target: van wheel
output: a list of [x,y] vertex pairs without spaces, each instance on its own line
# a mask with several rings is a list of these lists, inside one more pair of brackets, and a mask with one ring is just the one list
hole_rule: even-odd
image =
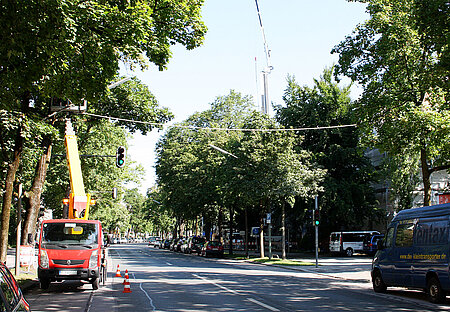
[[352,248],[348,248],[347,250],[346,248],[346,254],[348,257],[352,257],[353,255],[353,249]]
[[50,281],[51,280],[42,278],[41,280],[40,278],[40,288],[44,290],[48,289],[50,285]]
[[373,272],[372,281],[374,291],[378,293],[383,293],[386,291],[387,287],[382,278],[381,273],[381,272],[377,270]]
[[445,299],[445,293],[442,288],[439,281],[436,277],[432,277],[428,280],[427,285],[427,294],[430,302],[435,303],[442,303]]

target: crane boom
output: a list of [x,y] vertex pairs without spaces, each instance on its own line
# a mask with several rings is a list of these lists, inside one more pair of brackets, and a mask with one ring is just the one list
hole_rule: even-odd
[[81,165],[78,150],[77,139],[70,120],[66,120],[65,139],[66,154],[68,167],[69,171],[71,192],[70,191],[69,206],[69,219],[88,219],[89,214],[90,194],[86,194],[85,191],[81,169]]
[[272,69],[273,69],[273,66],[271,65],[270,56],[270,51],[267,42],[263,25],[260,11],[258,3],[258,0],[255,0],[256,7],[259,21],[260,26],[263,39],[267,67],[266,70],[269,74]]
[[271,64],[270,57],[270,52],[265,35],[265,33],[263,25],[260,11],[258,3],[258,0],[255,0],[256,7],[260,26],[263,38],[264,47],[266,58],[266,63],[267,67],[262,71],[263,73],[263,80],[264,94],[262,97],[262,103],[261,107],[264,114],[269,114],[269,105],[270,103],[268,91],[268,75],[272,71],[273,67]]

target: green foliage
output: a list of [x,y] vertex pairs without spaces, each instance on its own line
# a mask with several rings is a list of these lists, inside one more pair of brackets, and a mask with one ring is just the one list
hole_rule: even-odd
[[436,170],[450,168],[449,150],[450,146],[448,139],[450,132],[449,69],[449,6],[448,1],[442,0],[423,1],[419,0],[368,0],[367,11],[370,15],[370,19],[356,28],[354,32],[333,49],[333,53],[339,53],[339,61],[336,74],[343,74],[364,86],[364,91],[356,106],[357,119],[365,134],[367,144],[372,147],[377,147],[393,156],[408,155],[408,157],[422,157],[421,167],[425,186],[429,181],[429,174]]
[[25,91],[44,97],[53,96],[71,99],[75,102],[82,98],[93,100],[106,86],[118,70],[119,60],[146,67],[145,57],[161,69],[165,68],[171,56],[170,46],[178,42],[190,50],[202,44],[206,28],[200,19],[203,0],[161,0],[157,1],[137,0],[127,3],[123,1],[58,1],[22,0],[2,2],[0,12],[0,36],[3,40],[0,46],[1,81],[0,85],[2,102],[10,108],[14,107],[14,101]]
[[139,131],[144,135],[156,126],[147,123],[157,123],[161,124],[169,121],[173,118],[173,114],[166,108],[159,107],[158,101],[146,85],[136,78],[132,79],[113,88],[94,108],[89,110],[97,114],[118,117],[125,119],[139,121],[135,123],[118,120],[116,126],[124,126],[129,132],[133,133]]
[[[296,152],[294,149],[297,138],[290,133],[269,130],[280,127],[273,119],[254,111],[251,98],[242,96],[232,90],[229,95],[217,98],[209,110],[192,115],[179,127],[171,128],[158,143],[156,172],[163,199],[164,207],[180,220],[196,220],[198,216],[203,216],[204,224],[218,224],[230,216],[224,211],[233,208],[237,214],[243,213],[244,207],[260,207],[251,223],[256,223],[269,201],[293,200],[296,196],[309,198],[320,191],[319,184],[324,174],[323,170],[317,169],[310,161],[310,153],[303,151]],[[249,131],[193,130],[192,127],[260,129],[268,131]],[[218,151],[218,147],[229,154]]]
[[[375,207],[374,192],[370,184],[374,181],[374,172],[369,160],[362,155],[362,151],[358,148],[359,132],[355,127],[339,128],[303,131],[298,133],[303,139],[298,143],[297,148],[309,151],[320,167],[327,171],[322,185],[324,193],[320,195],[321,227],[331,230],[349,229],[361,227],[363,221],[372,218],[376,212]],[[288,86],[285,92],[284,99],[286,106],[277,108],[277,118],[285,127],[301,128],[337,126],[352,124],[352,107],[349,95],[349,85],[342,88],[333,80],[333,69],[325,69],[320,79],[315,79],[313,88],[298,85],[293,77],[288,78]],[[302,209],[310,209],[308,205],[296,206]],[[304,214],[305,221],[311,217],[309,213]]]

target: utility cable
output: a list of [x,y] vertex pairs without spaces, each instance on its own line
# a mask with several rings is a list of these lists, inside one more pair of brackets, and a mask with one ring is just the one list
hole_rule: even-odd
[[179,128],[195,130],[225,131],[231,131],[254,132],[275,132],[298,131],[317,130],[332,129],[352,127],[356,127],[356,124],[341,125],[333,126],[312,127],[296,128],[280,128],[266,129],[256,128],[252,129],[246,128],[233,128],[211,127],[187,126],[178,124],[170,125],[166,125],[162,123],[148,122],[115,117],[101,115],[97,114],[87,113],[83,113],[83,115],[91,116],[92,117],[119,121],[133,123],[144,124],[162,128]]

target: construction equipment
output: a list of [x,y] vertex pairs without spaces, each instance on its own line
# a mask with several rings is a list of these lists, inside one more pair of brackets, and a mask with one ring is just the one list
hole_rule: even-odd
[[83,219],[87,220],[89,216],[89,209],[91,202],[90,194],[85,193],[80,161],[78,150],[77,139],[70,120],[66,120],[65,139],[66,154],[69,171],[71,192],[70,191],[68,217],[70,219]]
[[68,211],[64,219],[44,220],[41,225],[39,241],[38,273],[41,289],[47,289],[51,282],[66,280],[79,280],[89,282],[94,290],[99,288],[100,280],[105,281],[107,262],[101,222],[97,220],[88,220],[91,201],[90,194],[85,193],[77,142],[76,136],[70,120],[66,120],[65,139],[66,155],[70,178],[70,185],[71,189],[68,201]]

